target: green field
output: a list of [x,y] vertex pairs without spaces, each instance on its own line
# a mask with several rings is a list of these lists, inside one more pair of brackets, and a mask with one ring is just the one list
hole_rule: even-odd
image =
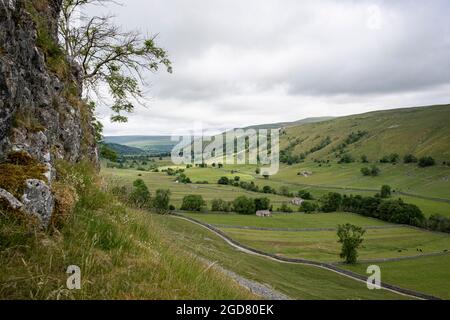
[[380,220],[369,218],[354,214],[348,213],[325,213],[308,215],[304,214],[275,214],[269,218],[262,218],[254,216],[232,214],[190,213],[184,213],[185,215],[200,221],[208,223],[213,225],[230,226],[257,227],[264,228],[286,228],[293,229],[316,228],[336,228],[340,224],[349,223],[364,227],[371,226],[387,226],[392,225]]
[[[310,260],[326,262],[337,262],[341,260],[339,256],[341,246],[338,242],[338,238],[335,231],[311,231],[301,232],[267,231],[232,229],[227,228],[222,230],[231,237],[246,245],[274,254],[291,258],[302,258]],[[412,228],[401,227],[392,229],[368,229],[365,235],[363,244],[359,251],[359,259],[366,260],[407,257],[421,255],[417,250],[422,250],[423,254],[436,253],[442,253],[446,250],[450,251],[450,235],[433,233]]]
[[306,300],[317,299],[331,299],[335,300],[362,299],[405,299],[406,297],[383,290],[372,291],[367,289],[366,284],[348,278],[319,268],[314,267],[276,262],[268,259],[243,253],[231,247],[213,233],[195,224],[169,216],[152,216],[163,227],[162,232],[172,235],[174,243],[188,251],[212,261],[216,261],[226,268],[235,272],[245,277],[268,285],[273,288],[282,292],[294,299],[302,299]]
[[[180,184],[175,182],[175,177],[163,173],[143,172],[135,170],[123,170],[104,168],[103,171],[103,175],[109,179],[112,183],[123,184],[127,184],[131,185],[136,179],[143,179],[151,191],[162,188],[165,189],[170,189],[171,195],[172,203],[178,207],[180,206],[184,196],[190,194],[202,195],[209,205],[213,199],[220,198],[227,201],[231,201],[244,194],[251,197],[264,197],[266,195],[258,193],[246,191],[242,189],[230,186],[225,186],[214,184],[203,185],[197,184]],[[277,195],[267,195],[270,199],[275,206],[290,202],[291,199]]]
[[[380,263],[382,281],[423,292],[446,299],[450,299],[450,255],[442,255],[444,256],[426,257],[418,259],[401,261]],[[364,274],[367,269],[368,265],[364,264],[359,264],[354,266],[344,266],[349,270]]]
[[[290,166],[282,165],[278,174],[269,179],[265,179],[255,173],[256,166],[247,165],[225,166],[225,168],[192,168],[186,170],[186,174],[194,181],[207,181],[212,184],[216,183],[221,177],[225,176],[229,178],[240,177],[242,181],[254,182],[261,188],[267,185],[278,190],[284,186],[294,193],[300,190],[308,190],[317,198],[331,191],[346,194],[358,194],[372,197],[385,184],[389,185],[396,191],[413,194],[409,196],[395,193],[393,197],[399,197],[410,203],[418,205],[427,217],[436,213],[450,217],[450,202],[438,201],[416,197],[414,195],[445,199],[450,200],[450,167],[442,166],[425,169],[420,169],[413,165],[379,165],[382,170],[381,176],[373,178],[369,177],[363,177],[360,172],[362,165],[358,164],[340,165],[335,163],[330,167],[320,167],[315,163],[310,162],[305,164]],[[298,172],[309,171],[313,173],[310,177],[299,176]]]

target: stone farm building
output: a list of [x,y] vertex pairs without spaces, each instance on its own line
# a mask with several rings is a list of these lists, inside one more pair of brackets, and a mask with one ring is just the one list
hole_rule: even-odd
[[272,213],[268,210],[260,210],[262,211],[257,211],[256,214],[258,217],[271,217],[272,215]]
[[304,200],[301,198],[293,198],[291,202],[293,205],[300,206],[303,204]]

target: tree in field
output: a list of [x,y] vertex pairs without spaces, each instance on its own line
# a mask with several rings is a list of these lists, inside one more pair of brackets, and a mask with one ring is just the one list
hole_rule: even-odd
[[245,196],[240,196],[233,201],[233,210],[237,213],[245,215],[251,215],[256,213],[256,209],[255,202],[254,200]]
[[170,194],[171,194],[170,190],[160,189],[159,188],[156,192],[155,196],[152,203],[154,209],[161,213],[165,213],[169,211],[170,201]]
[[321,208],[322,211],[327,213],[331,212],[335,212],[339,210],[341,206],[342,202],[342,198],[341,194],[337,193],[328,193],[323,196],[320,200]]
[[144,72],[156,72],[162,64],[168,72],[172,72],[171,63],[165,50],[157,46],[154,36],[145,37],[136,31],[124,31],[119,27],[113,24],[113,16],[89,16],[81,14],[84,8],[94,5],[105,6],[109,4],[119,4],[113,0],[63,0],[62,10],[58,23],[60,38],[69,60],[77,63],[81,68],[81,75],[85,91],[84,98],[92,101],[94,97],[101,98],[100,87],[106,86],[114,101],[111,107],[113,114],[111,118],[112,122],[126,122],[128,118],[122,114],[133,112],[135,104],[143,104],[142,100],[145,96],[140,86],[145,85]]
[[151,199],[151,195],[145,183],[142,179],[139,179],[134,181],[133,185],[133,189],[130,195],[130,201],[132,205],[136,207],[141,209],[146,208],[149,204]]
[[181,210],[188,211],[201,211],[203,207],[204,207],[206,203],[201,195],[188,195],[183,198],[182,207],[181,205]]
[[339,225],[337,234],[339,239],[339,243],[341,243],[342,247],[340,257],[345,260],[346,264],[354,264],[357,262],[358,254],[357,250],[361,245],[363,241],[363,235],[365,234],[365,230],[360,227],[354,225],[348,224],[343,225]]
[[222,199],[215,199],[212,201],[211,210],[211,211],[216,212],[230,212],[231,208],[229,207],[231,207],[230,203]]
[[388,185],[383,185],[381,189],[381,193],[380,194],[381,198],[386,199],[386,198],[390,198],[392,194],[392,190],[390,186]]

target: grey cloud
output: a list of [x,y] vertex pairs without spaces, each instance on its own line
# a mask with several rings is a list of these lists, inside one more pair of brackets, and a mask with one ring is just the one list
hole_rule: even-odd
[[[362,112],[374,109],[449,102],[450,93],[446,90],[450,82],[450,21],[447,16],[450,11],[450,2],[443,0],[428,1],[348,0],[297,1],[293,0],[207,0],[127,0],[123,7],[107,9],[117,15],[117,21],[128,29],[138,29],[145,33],[158,33],[158,43],[169,51],[174,64],[174,74],[149,74],[151,104],[148,110],[139,109],[130,120],[131,129],[117,128],[105,122],[107,132],[138,131],[144,133],[158,131],[170,132],[173,128],[188,125],[197,119],[212,127],[244,125],[263,122],[296,120],[304,116],[338,115]],[[374,19],[374,7],[380,13]]]

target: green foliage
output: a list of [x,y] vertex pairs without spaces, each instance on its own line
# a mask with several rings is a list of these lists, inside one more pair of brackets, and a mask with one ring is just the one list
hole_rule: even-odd
[[390,186],[388,185],[383,185],[381,189],[380,195],[382,199],[390,198],[392,194],[392,190]]
[[212,200],[211,211],[214,212],[230,212],[231,210],[231,204],[228,202],[222,199],[214,199]]
[[236,213],[246,215],[252,215],[256,213],[256,209],[255,202],[254,200],[245,196],[240,196],[233,201],[233,209]]
[[229,185],[230,183],[230,182],[229,178],[226,177],[222,177],[218,180],[218,184],[221,185]]
[[106,159],[113,162],[117,162],[118,157],[117,153],[106,145],[105,144],[101,144],[100,147],[100,154],[101,158]]
[[384,200],[379,197],[346,196],[344,196],[342,202],[342,209],[343,211],[361,214],[365,216],[372,217],[393,223],[409,225],[420,227],[424,226],[426,221],[425,217],[420,209],[415,205],[404,203],[404,201],[400,199],[396,200]]
[[170,190],[166,189],[157,189],[154,197],[152,201],[152,208],[161,213],[165,213],[169,211],[170,201],[170,197],[171,193]]
[[371,168],[365,167],[361,169],[361,173],[365,176],[367,176],[376,177],[380,175],[381,171],[377,166],[374,165],[370,167]]
[[288,187],[284,186],[281,186],[279,190],[279,194],[287,197],[291,196],[291,192],[290,192]]
[[337,193],[327,193],[320,199],[321,209],[324,212],[335,212],[339,210],[341,206],[342,202],[342,198],[341,194]]
[[429,156],[425,157],[423,157],[419,159],[419,167],[423,168],[428,167],[435,166],[436,164],[436,163],[435,159]]
[[206,204],[206,203],[201,195],[188,195],[183,198],[181,209],[181,210],[188,211],[201,211],[202,209]]
[[354,225],[348,224],[343,225],[339,225],[337,233],[339,239],[339,243],[343,244],[340,256],[348,264],[355,264],[358,258],[358,254],[357,250],[361,245],[363,241],[363,237],[366,231],[360,227]]
[[405,154],[404,161],[405,164],[416,163],[418,162],[418,160],[414,155],[410,154],[406,155]]
[[138,179],[134,181],[133,185],[133,189],[131,193],[129,198],[132,205],[136,207],[141,209],[145,208],[149,208],[151,204],[151,195],[148,188],[145,183],[142,179]]
[[450,219],[444,216],[440,215],[432,215],[429,219],[427,223],[427,225],[429,229],[434,231],[450,233]]
[[[114,101],[111,108],[114,113],[111,117],[112,122],[128,122],[128,118],[123,114],[133,112],[136,103],[143,105],[140,101],[144,96],[140,86],[145,84],[143,74],[148,71],[153,72],[158,71],[160,66],[166,66],[167,72],[172,73],[172,65],[165,50],[157,46],[155,37],[145,37],[135,31],[127,32],[114,24],[111,16],[91,16],[77,24],[73,20],[78,18],[73,14],[85,11],[87,6],[92,5],[96,0],[80,1],[64,0],[60,17],[58,22],[59,32],[67,55],[81,66],[84,86],[92,92],[97,92],[101,85],[106,84]],[[38,37],[48,51],[52,48],[44,33],[40,37],[38,31]]]
[[318,211],[319,207],[316,203],[308,201],[304,201],[301,206],[300,208],[300,212],[305,212],[303,213],[310,214],[315,213]]
[[262,190],[263,193],[268,194],[276,194],[276,190],[269,186],[264,186]]
[[298,192],[298,196],[304,200],[312,200],[314,199],[312,195],[309,191],[303,190],[301,190]]
[[255,209],[256,211],[265,210],[269,210],[271,206],[270,201],[270,199],[266,197],[262,197],[264,198],[258,198],[254,199],[255,205]]
[[344,154],[341,158],[338,163],[341,164],[346,164],[353,163],[355,161],[353,157],[349,154]]
[[278,212],[289,213],[293,213],[294,211],[287,203],[283,203],[282,206],[277,209]]
[[361,158],[361,162],[364,163],[369,163],[368,157],[366,155],[362,155]]
[[401,224],[410,225],[418,227],[423,227],[426,221],[425,217],[420,209],[416,206],[411,204],[407,204],[403,202],[400,198],[399,200],[391,200],[382,202],[378,208],[377,217],[383,220],[388,221],[394,223]]
[[398,163],[400,159],[400,155],[396,153],[394,153],[383,157],[380,161],[382,163],[387,163],[396,164]]

